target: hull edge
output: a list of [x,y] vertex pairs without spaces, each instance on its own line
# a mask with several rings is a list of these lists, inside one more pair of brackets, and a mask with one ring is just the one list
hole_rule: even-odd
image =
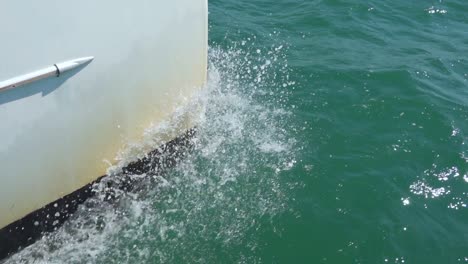
[[[7,226],[0,230],[0,260],[4,259],[32,244],[46,234],[55,231],[77,210],[79,206],[89,198],[96,194],[93,187],[104,179],[105,175],[70,194],[63,197],[35,211]],[[196,133],[196,129],[192,128],[180,136],[152,151],[145,157],[130,164],[123,169],[124,174],[141,174],[149,172],[153,172],[164,173],[165,170],[176,165],[186,152],[192,145],[192,139]],[[127,191],[131,191],[137,182],[129,179],[124,179],[119,186],[114,187]],[[112,193],[106,193],[111,201],[112,199]]]

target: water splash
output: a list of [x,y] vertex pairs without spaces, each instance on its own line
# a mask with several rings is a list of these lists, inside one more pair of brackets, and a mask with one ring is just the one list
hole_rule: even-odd
[[[121,194],[118,203],[106,203],[104,192],[86,202],[63,227],[7,260],[6,263],[150,263],[223,262],[257,262],[250,253],[259,250],[258,238],[267,227],[280,232],[273,220],[288,209],[290,180],[283,178],[284,172],[294,167],[296,163],[294,150],[296,142],[287,132],[286,127],[290,114],[283,106],[287,99],[286,87],[291,85],[286,64],[281,60],[284,49],[272,46],[270,50],[258,52],[256,48],[233,48],[228,51],[211,47],[209,58],[210,63],[209,80],[204,90],[187,106],[179,109],[174,120],[148,129],[143,141],[124,150],[118,158],[118,164],[109,170],[111,181],[121,177],[121,167],[144,154],[147,149],[161,140],[162,135],[173,132],[186,114],[191,113],[191,118],[197,120],[197,135],[193,140],[194,148],[178,166],[164,175],[154,172],[144,175],[131,175],[146,178],[142,190]],[[97,188],[105,189],[107,185],[100,184]]]

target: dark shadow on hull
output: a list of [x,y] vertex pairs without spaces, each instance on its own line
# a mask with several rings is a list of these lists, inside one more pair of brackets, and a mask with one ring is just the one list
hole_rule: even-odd
[[[103,180],[105,175],[97,180],[70,194],[32,213],[0,230],[0,260],[4,259],[9,256],[32,244],[46,233],[55,231],[77,210],[79,205],[95,194],[93,185]],[[168,169],[175,166],[182,157],[189,151],[192,146],[192,139],[196,133],[195,129],[191,129],[181,136],[163,145],[150,153],[143,158],[130,164],[123,169],[124,175],[141,174],[156,171],[161,174]],[[137,183],[133,178],[124,176],[118,185],[112,187],[121,189],[125,191],[131,191]],[[107,193],[109,200],[113,200],[113,193]],[[110,180],[108,184],[113,182]]]

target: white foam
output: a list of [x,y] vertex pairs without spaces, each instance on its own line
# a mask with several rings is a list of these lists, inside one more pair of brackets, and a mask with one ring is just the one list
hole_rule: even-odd
[[[282,172],[295,167],[294,140],[285,130],[290,113],[281,107],[287,93],[270,93],[275,89],[283,89],[282,84],[288,81],[287,70],[281,60],[281,55],[285,48],[281,45],[268,52],[244,51],[233,49],[228,51],[215,48],[210,49],[209,79],[204,90],[193,99],[190,105],[180,109],[173,120],[148,128],[142,141],[129,146],[118,155],[118,165],[110,167],[108,172],[117,180],[124,165],[144,155],[146,150],[156,147],[162,136],[177,129],[177,116],[181,116],[188,111],[196,114],[198,132],[194,142],[195,148],[176,168],[164,175],[153,175],[153,181],[147,181],[147,188],[137,193],[117,193],[122,197],[117,204],[103,203],[104,194],[90,199],[63,227],[12,257],[6,263],[68,263],[205,262],[219,262],[220,251],[215,248],[243,248],[251,252],[259,247],[255,236],[251,236],[287,208],[288,194],[287,180],[282,178]],[[250,61],[257,61],[262,67],[246,69]],[[245,256],[230,256],[240,261],[245,261]]]

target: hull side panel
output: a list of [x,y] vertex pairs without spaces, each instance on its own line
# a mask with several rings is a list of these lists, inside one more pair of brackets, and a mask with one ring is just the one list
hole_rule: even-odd
[[94,56],[94,61],[85,67],[65,74],[61,77],[45,80],[0,94],[0,165],[2,169],[0,191],[0,229],[5,226],[50,203],[90,183],[106,173],[108,163],[113,161],[117,153],[126,143],[137,141],[149,125],[164,120],[205,82],[207,63],[207,15],[206,0],[188,0],[170,1],[140,0],[131,2],[120,0],[87,0],[64,3],[58,0],[31,1],[19,0],[4,3],[0,12],[0,18],[2,42],[0,46],[0,79],[4,80],[60,62],[79,57]]

